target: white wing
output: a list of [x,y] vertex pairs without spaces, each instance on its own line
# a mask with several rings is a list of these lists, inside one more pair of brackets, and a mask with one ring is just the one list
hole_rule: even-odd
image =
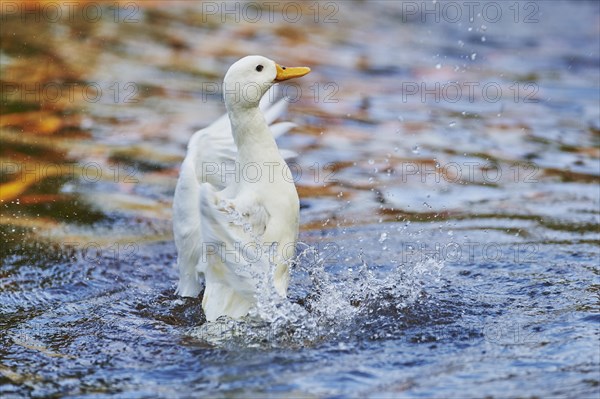
[[[178,295],[195,297],[200,293],[202,286],[201,282],[203,270],[197,267],[201,260],[203,243],[210,239],[218,237],[218,229],[213,231],[214,236],[208,237],[205,231],[210,231],[204,218],[215,218],[220,213],[202,214],[198,205],[207,200],[201,198],[200,187],[201,183],[210,183],[216,192],[226,187],[227,181],[222,181],[220,170],[234,163],[237,153],[228,116],[225,114],[208,127],[196,132],[190,140],[186,157],[182,165],[175,193],[173,207],[173,226],[178,255],[178,266],[180,277],[177,289]],[[260,107],[274,137],[279,137],[296,125],[290,122],[272,123],[287,110],[287,102],[284,98],[274,103],[277,91],[276,84],[261,99]],[[293,151],[281,150],[283,158],[290,158],[296,155]]]
[[198,207],[200,200],[200,190],[195,171],[195,157],[188,153],[182,165],[174,196],[173,209],[173,225],[174,237],[178,255],[177,261],[179,272],[179,281],[176,293],[182,296],[196,297],[201,292],[201,285],[200,276],[195,268],[200,258],[202,238],[200,227],[200,211]]
[[215,320],[219,315],[227,314],[233,317],[240,317],[246,314],[255,301],[254,294],[260,279],[267,275],[269,264],[267,253],[262,246],[262,238],[270,218],[267,210],[252,193],[244,193],[231,200],[222,197],[222,192],[216,192],[214,186],[204,182],[200,187],[200,209],[202,240],[201,255],[196,269],[206,277],[206,289],[203,299],[203,306],[207,320]]

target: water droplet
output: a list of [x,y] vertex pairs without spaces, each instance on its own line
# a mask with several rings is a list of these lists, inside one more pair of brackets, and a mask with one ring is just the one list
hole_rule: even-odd
[[464,47],[465,43],[461,40],[459,40],[458,43],[459,47],[462,47],[460,48]]
[[420,152],[420,150],[419,146],[414,146],[412,149],[412,153],[417,154],[421,153]]
[[474,54],[471,54],[470,58],[472,59],[470,60],[475,60],[477,55],[477,53],[472,53]]
[[386,241],[388,237],[387,233],[383,232],[385,233],[381,233],[380,237],[378,241],[380,242],[378,243],[382,243]]
[[442,65],[438,63],[438,64],[435,65],[435,68],[439,70],[440,68],[441,70]]
[[[470,28],[469,26],[468,31],[471,32],[473,28],[471,26]],[[470,21],[472,22],[473,20],[471,17]]]
[[369,159],[368,162],[369,165],[373,165],[375,161],[373,159]]
[[484,36],[482,36],[481,39],[482,42],[485,42],[486,41],[486,37]]
[[456,122],[452,121],[454,122],[450,122],[448,125],[449,127],[453,127],[456,126]]

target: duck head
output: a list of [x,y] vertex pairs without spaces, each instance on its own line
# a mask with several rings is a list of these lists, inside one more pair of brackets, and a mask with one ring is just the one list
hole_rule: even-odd
[[230,67],[225,76],[223,89],[225,101],[227,107],[257,107],[262,97],[274,83],[306,75],[310,72],[310,68],[306,67],[284,67],[267,58],[262,56],[253,55],[244,57],[236,62]]

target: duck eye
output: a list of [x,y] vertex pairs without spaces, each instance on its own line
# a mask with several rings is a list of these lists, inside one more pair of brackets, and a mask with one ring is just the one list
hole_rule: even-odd
[[259,65],[256,67],[256,71],[261,72],[263,69],[264,68],[263,65]]

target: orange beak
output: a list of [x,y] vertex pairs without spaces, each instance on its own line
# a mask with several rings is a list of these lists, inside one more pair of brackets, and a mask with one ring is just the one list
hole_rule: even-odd
[[307,67],[283,67],[276,63],[277,74],[274,80],[277,82],[284,81],[286,80],[303,76],[309,73],[311,69]]

